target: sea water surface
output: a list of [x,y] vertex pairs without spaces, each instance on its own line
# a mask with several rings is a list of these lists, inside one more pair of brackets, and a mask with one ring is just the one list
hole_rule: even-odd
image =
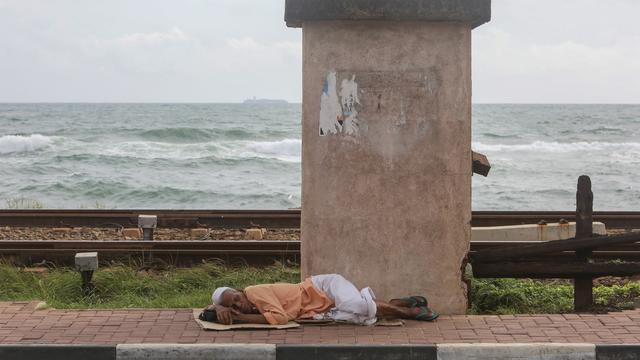
[[[36,200],[48,208],[135,208],[282,209],[300,206],[301,173],[300,142],[301,105],[295,104],[0,104],[0,207],[15,206],[15,199]],[[575,186],[579,175],[586,174],[592,177],[595,210],[640,210],[640,105],[478,105],[473,108],[473,149],[488,156],[493,166],[489,177],[473,176],[473,210],[569,210],[575,208]]]

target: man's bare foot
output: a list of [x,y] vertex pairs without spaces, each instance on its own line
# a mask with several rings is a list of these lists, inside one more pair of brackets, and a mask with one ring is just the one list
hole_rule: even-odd
[[380,301],[376,301],[377,309],[377,316],[387,319],[397,318],[408,319],[413,319],[420,314],[422,308],[412,308],[402,307],[394,305]]
[[408,308],[412,307],[413,303],[411,301],[403,299],[393,299],[389,301],[389,305],[390,304],[394,306]]

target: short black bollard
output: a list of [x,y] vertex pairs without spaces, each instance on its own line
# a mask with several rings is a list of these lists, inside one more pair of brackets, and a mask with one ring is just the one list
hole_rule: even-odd
[[75,256],[75,265],[76,269],[81,273],[82,283],[82,289],[85,295],[89,295],[93,291],[94,287],[92,283],[92,277],[94,272],[98,267],[98,252],[89,252],[87,253],[77,253]]

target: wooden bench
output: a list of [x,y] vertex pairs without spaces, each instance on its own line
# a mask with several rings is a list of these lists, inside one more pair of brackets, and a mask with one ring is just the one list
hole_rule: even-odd
[[574,306],[576,311],[585,311],[593,306],[593,278],[605,276],[631,276],[640,274],[640,245],[635,243],[640,242],[640,233],[593,237],[592,231],[593,197],[590,178],[582,175],[578,181],[576,220],[576,237],[571,239],[503,246],[484,243],[487,248],[470,252],[469,257],[474,277],[483,278],[574,278]]

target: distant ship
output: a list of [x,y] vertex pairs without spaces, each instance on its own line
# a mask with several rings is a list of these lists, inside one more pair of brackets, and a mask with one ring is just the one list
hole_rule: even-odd
[[244,100],[243,104],[248,104],[252,105],[257,104],[287,104],[289,103],[285,100],[275,99],[256,99],[256,97],[251,98],[253,99],[248,99]]

